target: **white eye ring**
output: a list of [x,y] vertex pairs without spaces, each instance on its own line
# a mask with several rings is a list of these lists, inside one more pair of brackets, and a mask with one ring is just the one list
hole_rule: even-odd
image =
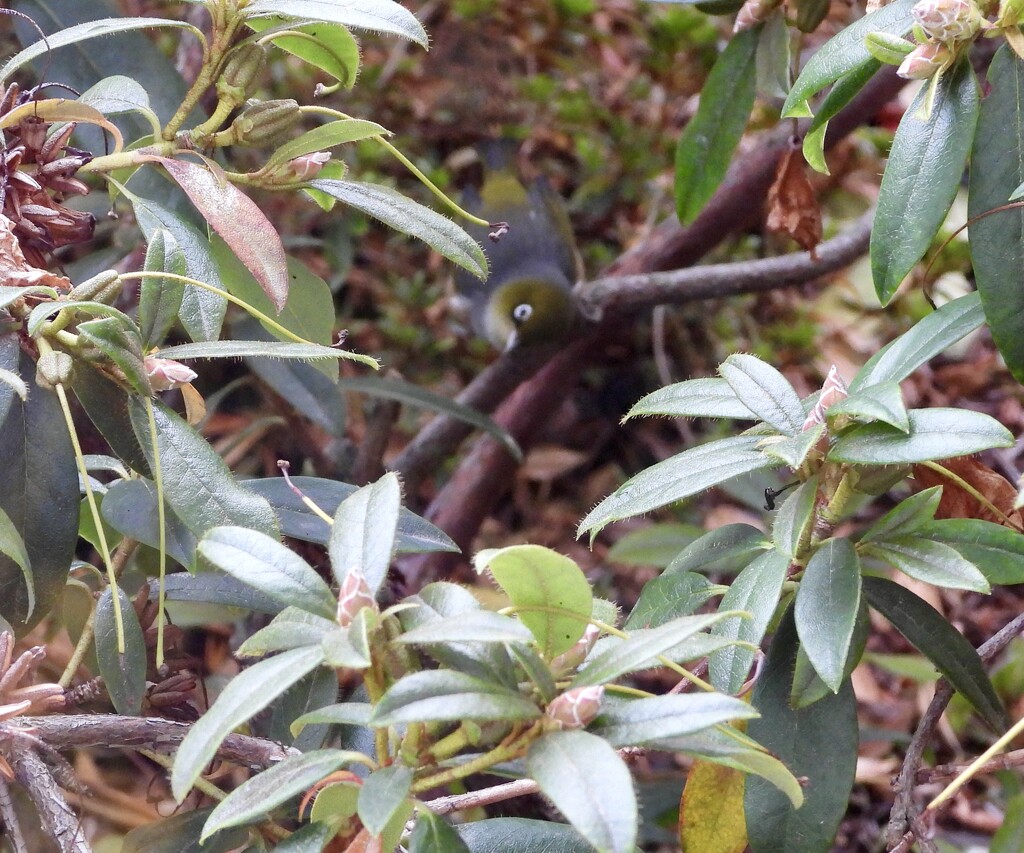
[[513,320],[518,326],[524,323],[532,317],[533,307],[529,303],[522,303],[515,306],[511,314]]

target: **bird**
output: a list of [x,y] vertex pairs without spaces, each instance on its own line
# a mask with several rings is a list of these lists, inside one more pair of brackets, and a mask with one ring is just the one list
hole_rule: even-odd
[[483,243],[490,275],[484,282],[461,270],[455,273],[455,290],[467,303],[474,332],[502,351],[564,340],[576,322],[578,313],[571,289],[584,274],[569,216],[561,199],[542,177],[525,187],[513,168],[516,144],[510,140],[495,140],[478,147],[485,177],[479,191],[468,189],[464,195],[464,207],[494,225],[490,228],[471,225],[465,230]]

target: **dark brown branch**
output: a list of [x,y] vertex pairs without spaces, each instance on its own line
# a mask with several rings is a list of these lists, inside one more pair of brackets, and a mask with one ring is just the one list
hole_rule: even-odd
[[[56,750],[78,748],[143,748],[162,753],[173,753],[190,729],[189,724],[152,717],[140,718],[101,714],[97,715],[59,715],[43,717],[20,717],[0,727],[0,732],[17,733],[20,727]],[[217,752],[218,758],[259,770],[264,769],[298,753],[293,749],[259,738],[230,734],[223,741]]]
[[[474,429],[465,422],[446,415],[438,415],[406,446],[391,467],[401,474],[408,495],[414,495],[421,481],[439,466]],[[552,355],[550,350],[529,352],[505,353],[481,372],[456,398],[456,402],[473,408],[488,415],[519,386],[533,375]]]
[[50,836],[55,839],[62,853],[91,853],[91,848],[86,840],[78,816],[67,802],[52,775],[49,767],[36,752],[29,739],[13,736],[2,746],[5,756],[14,770],[17,781],[25,789],[32,801],[40,818],[42,825]]
[[[979,775],[1018,768],[1024,764],[1024,749],[1018,749],[992,758],[976,768],[975,774]],[[958,776],[969,767],[972,763],[938,765],[934,768],[918,770],[915,776],[915,782],[919,784],[952,779]]]
[[661,304],[675,304],[761,292],[812,281],[847,266],[867,251],[873,218],[873,210],[838,236],[818,246],[815,258],[805,251],[769,258],[684,268],[675,271],[600,278],[581,288],[580,300],[589,311],[635,311]]
[[4,832],[14,850],[14,853],[30,853],[27,843],[21,828],[20,822],[12,795],[6,779],[0,774],[0,817],[3,821]]
[[[895,800],[887,830],[888,849],[895,851],[907,843],[908,827],[912,829],[919,813],[913,801],[915,779],[919,773],[924,751],[940,719],[954,692],[952,686],[943,678],[936,685],[935,693],[920,721],[908,747],[900,773],[894,781]],[[1019,615],[978,648],[978,652],[983,661],[989,661],[1024,630],[1024,615]]]

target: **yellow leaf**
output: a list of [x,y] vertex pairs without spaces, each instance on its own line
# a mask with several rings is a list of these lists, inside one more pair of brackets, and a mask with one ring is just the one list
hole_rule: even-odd
[[742,853],[748,843],[743,805],[745,773],[706,761],[696,761],[690,769],[680,803],[679,839],[683,853]]

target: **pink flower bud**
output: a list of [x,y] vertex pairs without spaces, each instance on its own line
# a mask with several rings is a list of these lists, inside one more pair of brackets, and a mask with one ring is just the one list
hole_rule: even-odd
[[972,39],[979,31],[983,22],[982,15],[974,0],[920,0],[912,9],[912,16],[929,38],[947,43]]
[[571,689],[555,697],[545,710],[545,716],[556,724],[556,728],[569,729],[581,729],[586,727],[599,713],[604,691],[602,684]]
[[351,624],[358,612],[367,607],[376,609],[377,605],[368,585],[364,574],[359,569],[354,569],[345,576],[339,591],[337,613],[337,621],[341,627],[346,627]]
[[147,356],[144,360],[145,369],[151,385],[154,391],[165,391],[185,385],[197,378],[197,373],[185,365],[174,360],[152,356]]
[[296,179],[305,181],[315,178],[322,168],[330,159],[330,152],[319,151],[297,157],[287,162],[287,167]]
[[952,57],[951,51],[943,44],[936,42],[931,42],[920,45],[911,52],[897,70],[897,74],[906,79],[929,79],[947,64]]
[[551,668],[554,673],[561,674],[575,669],[584,661],[600,635],[600,630],[594,624],[588,624],[583,636],[569,650],[551,660]]

